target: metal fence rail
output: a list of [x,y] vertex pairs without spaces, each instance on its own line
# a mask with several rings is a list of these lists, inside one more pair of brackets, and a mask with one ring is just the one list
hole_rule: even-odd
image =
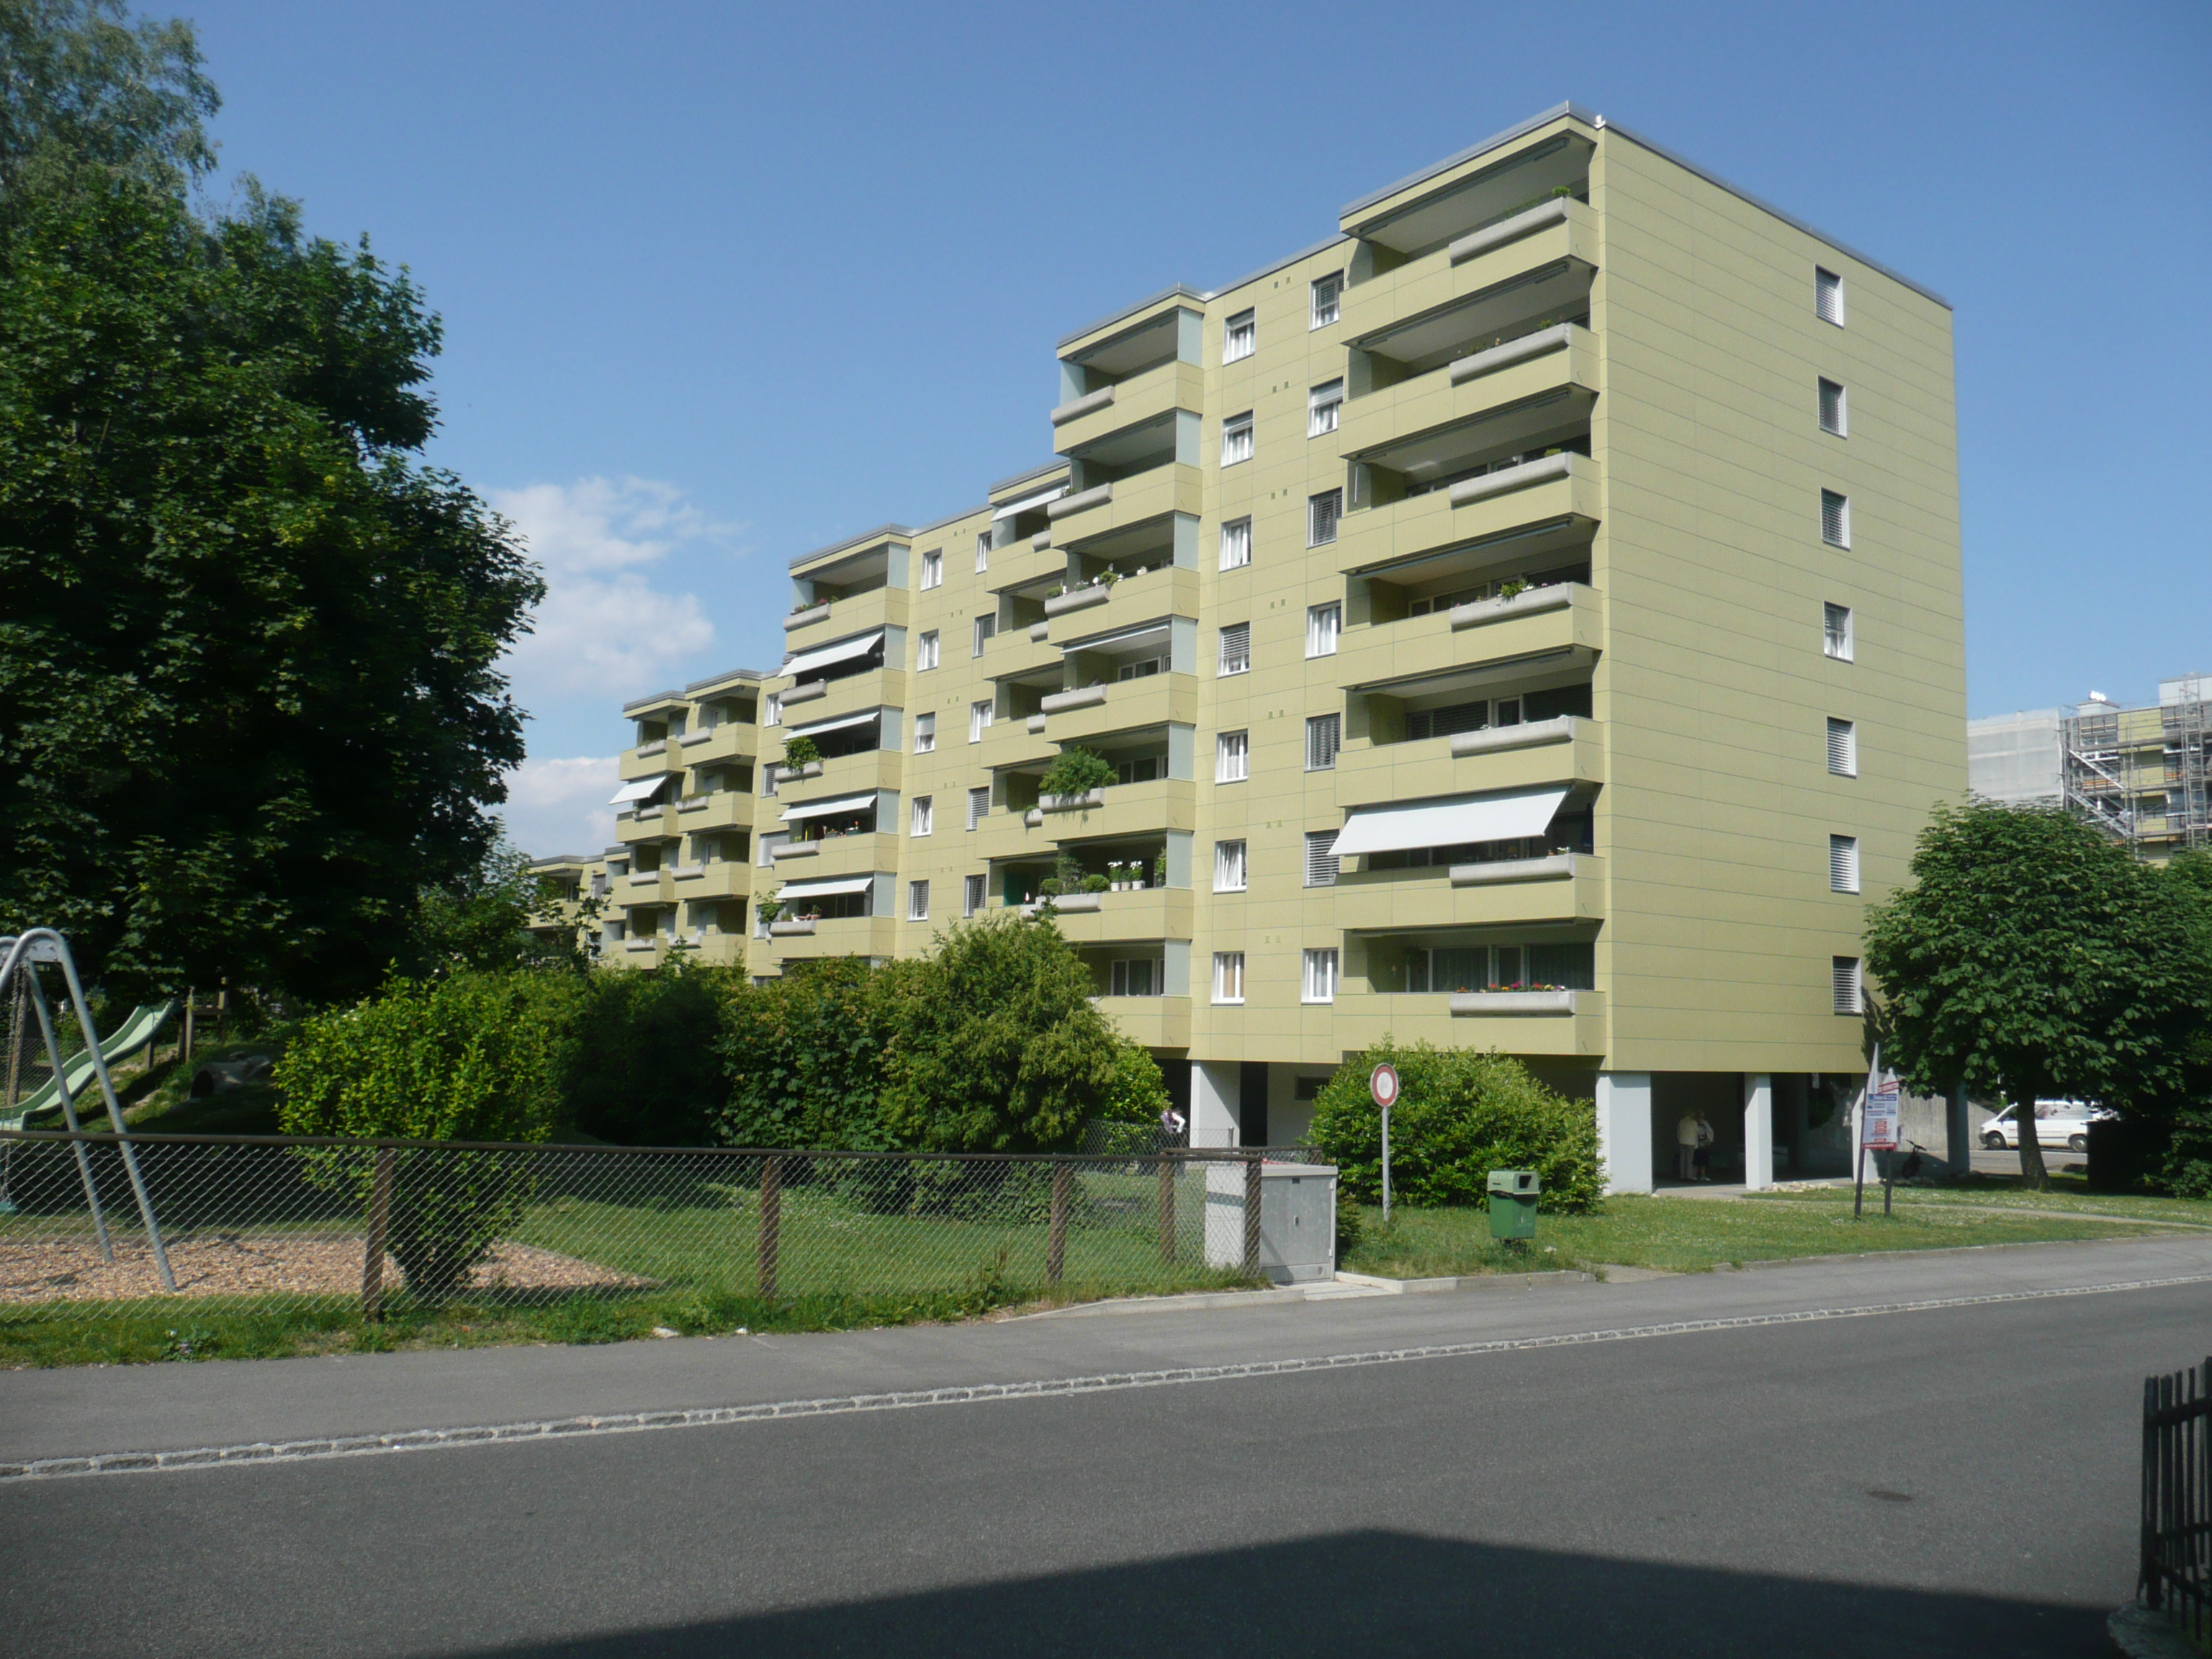
[[[0,1322],[195,1308],[348,1308],[375,1318],[400,1305],[627,1298],[678,1291],[708,1297],[878,1296],[990,1290],[998,1298],[1061,1286],[1088,1293],[1136,1293],[1261,1276],[1259,1155],[1182,1152],[1021,1157],[433,1143],[249,1137],[0,1133]],[[158,1236],[135,1205],[123,1154],[134,1152]],[[161,1289],[155,1243],[164,1246],[177,1289]]]
[[2201,1644],[2212,1632],[2212,1434],[2208,1434],[2208,1418],[2212,1418],[2212,1358],[2201,1365],[2146,1379],[2144,1396],[2140,1595],[2148,1607],[2166,1611]]

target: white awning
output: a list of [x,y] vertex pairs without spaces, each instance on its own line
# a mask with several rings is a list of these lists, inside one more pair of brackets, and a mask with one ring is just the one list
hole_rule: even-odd
[[791,737],[814,735],[872,722],[880,717],[880,709],[871,709],[866,712],[809,724],[793,726],[787,730],[787,743]]
[[1062,645],[1063,653],[1114,651],[1126,649],[1142,644],[1166,643],[1171,640],[1170,619],[1162,618],[1142,625],[1096,637],[1068,641]]
[[782,665],[781,672],[800,677],[810,671],[864,655],[875,649],[884,638],[883,631],[878,631],[794,655]]
[[875,810],[878,800],[877,793],[872,792],[804,803],[787,808],[781,815],[783,821],[788,823],[812,817]]
[[1498,841],[1543,835],[1568,793],[1565,787],[1545,787],[1357,809],[1351,814],[1331,849],[1335,856]]
[[1039,507],[1065,495],[1068,489],[1067,483],[1062,483],[1041,492],[1013,501],[994,510],[993,516],[994,523]]
[[657,794],[672,782],[674,775],[665,773],[652,777],[636,780],[623,785],[608,803],[617,805],[642,801]]
[[856,893],[868,890],[875,884],[873,875],[848,878],[789,882],[778,888],[776,896],[781,903],[803,898]]

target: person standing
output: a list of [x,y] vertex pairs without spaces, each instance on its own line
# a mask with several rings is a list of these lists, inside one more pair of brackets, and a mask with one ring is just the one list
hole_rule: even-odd
[[1698,1136],[1699,1114],[1692,1112],[1684,1114],[1677,1122],[1678,1175],[1680,1181],[1688,1182],[1696,1179],[1695,1159],[1699,1142]]
[[1182,1144],[1187,1121],[1170,1102],[1159,1115],[1159,1132],[1160,1144],[1163,1148],[1180,1147]]
[[1696,1141],[1692,1162],[1693,1179],[1698,1182],[1710,1182],[1711,1179],[1710,1170],[1711,1149],[1717,1139],[1717,1133],[1701,1109],[1696,1115]]

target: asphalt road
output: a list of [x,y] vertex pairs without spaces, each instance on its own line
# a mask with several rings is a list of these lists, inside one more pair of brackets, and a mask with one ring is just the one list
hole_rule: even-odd
[[[2103,1614],[2131,1591],[2141,1376],[2206,1351],[2212,1283],[1157,1388],[296,1463],[6,1483],[0,1492],[0,1652],[14,1655],[1338,1654],[2100,1654]],[[1480,1294],[1152,1317],[1142,1342],[1218,1352],[1279,1347],[1308,1319],[1310,1352],[1381,1329],[1620,1318],[1633,1292],[1664,1312],[1691,1297],[1834,1296],[1812,1270],[1612,1287],[1484,1315]],[[2212,1246],[2192,1241],[2053,1247],[1918,1267],[1930,1287],[1996,1271],[2063,1283],[2212,1261]],[[975,1337],[977,1364],[993,1344],[1131,1343],[1133,1322],[1094,1317]],[[337,1374],[228,1367],[235,1382]],[[206,1385],[224,1366],[140,1372]]]

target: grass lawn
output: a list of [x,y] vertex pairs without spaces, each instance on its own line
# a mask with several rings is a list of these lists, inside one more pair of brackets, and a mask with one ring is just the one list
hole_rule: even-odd
[[[1982,1207],[2053,1214],[2100,1215],[2167,1223],[2180,1227],[2212,1228],[2212,1200],[2093,1192],[2081,1176],[2051,1176],[2049,1189],[2039,1193],[2026,1189],[2016,1176],[1978,1176],[1958,1187],[1929,1188],[1899,1187],[1893,1197],[1897,1207]],[[1822,1187],[1755,1194],[1750,1201],[1764,1204],[1808,1203],[1850,1206],[1851,1188]],[[1869,1182],[1866,1204],[1877,1211],[1882,1203],[1880,1186]]]
[[1341,1264],[1349,1271],[1411,1278],[1622,1265],[1689,1273],[1750,1261],[1820,1255],[2129,1236],[2164,1231],[2154,1216],[2118,1224],[2071,1218],[2057,1209],[2047,1214],[1993,1214],[1954,1205],[1900,1205],[1899,1215],[1881,1217],[1877,1194],[1864,1220],[1853,1221],[1845,1191],[1842,1206],[1820,1197],[1804,1203],[1631,1196],[1609,1197],[1599,1214],[1540,1216],[1533,1246],[1513,1253],[1489,1238],[1487,1213],[1478,1209],[1394,1209],[1393,1225],[1383,1230],[1379,1206],[1362,1206],[1363,1237]]

